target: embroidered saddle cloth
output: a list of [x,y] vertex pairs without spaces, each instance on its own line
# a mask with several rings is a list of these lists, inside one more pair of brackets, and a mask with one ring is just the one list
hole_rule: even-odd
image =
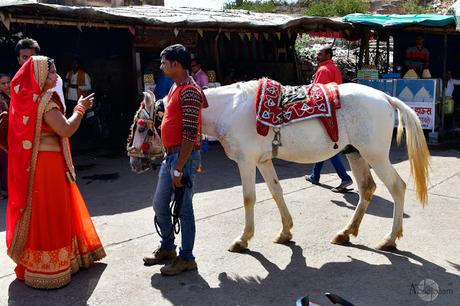
[[337,83],[321,84],[317,83],[305,86],[283,86],[278,82],[267,78],[259,79],[259,84],[256,99],[256,108],[257,130],[260,135],[267,136],[270,127],[280,127],[292,123],[314,118],[319,118],[323,124],[333,142],[338,142],[338,129],[336,117],[336,109],[341,108]]

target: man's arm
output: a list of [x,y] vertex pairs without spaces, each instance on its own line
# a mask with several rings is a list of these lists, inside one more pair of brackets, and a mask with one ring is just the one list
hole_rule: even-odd
[[425,55],[424,53],[424,68],[429,68],[430,54],[429,52],[425,47],[424,51]]
[[209,81],[209,79],[205,71],[203,70],[202,70],[201,81],[202,84],[201,85],[202,89],[204,87],[208,87]]
[[67,89],[69,86],[71,81],[69,77],[69,73],[67,73],[65,79],[63,83],[65,89]]
[[315,77],[313,83],[315,83],[326,84],[330,82],[331,78],[329,71],[323,67],[320,67],[315,74]]
[[460,85],[460,80],[458,79],[453,79],[452,77],[451,81],[452,79],[453,85]]
[[183,137],[182,142],[181,149],[178,160],[176,164],[176,169],[181,172],[194,148],[195,142],[200,132],[198,129],[199,120],[199,116],[203,103],[201,94],[197,88],[191,87],[182,92],[180,98],[182,107],[183,119]]

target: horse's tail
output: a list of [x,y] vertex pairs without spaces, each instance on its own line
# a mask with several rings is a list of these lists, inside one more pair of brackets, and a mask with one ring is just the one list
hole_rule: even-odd
[[416,194],[417,198],[424,207],[427,202],[428,196],[428,173],[430,165],[430,155],[419,119],[416,113],[406,104],[397,98],[388,96],[390,104],[396,108],[398,112],[398,116],[397,141],[398,145],[400,144],[404,133],[403,125],[405,127],[406,133],[406,142],[410,164],[411,173],[415,180]]

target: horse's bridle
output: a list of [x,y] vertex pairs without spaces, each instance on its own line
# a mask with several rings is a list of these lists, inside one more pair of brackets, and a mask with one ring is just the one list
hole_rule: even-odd
[[[154,102],[152,104],[149,111],[145,104],[136,112],[131,129],[131,133],[129,141],[127,146],[128,156],[142,159],[146,161],[150,162],[160,157],[164,157],[164,149],[161,145],[161,139],[159,134],[156,128],[157,120],[157,108]],[[152,129],[150,129],[148,123],[147,126],[148,130],[145,134],[144,138],[141,148],[137,148],[133,147],[134,138],[138,129],[138,120],[142,119],[152,123]],[[161,150],[152,151],[150,147],[152,144],[152,139],[158,147],[161,147]],[[141,118],[140,119],[142,111],[146,112],[149,118],[145,119]],[[143,145],[148,145],[150,149],[145,152],[142,148]]]

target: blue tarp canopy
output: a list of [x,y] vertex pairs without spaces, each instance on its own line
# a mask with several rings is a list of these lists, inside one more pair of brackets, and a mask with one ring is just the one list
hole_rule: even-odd
[[356,25],[362,25],[383,28],[397,28],[413,26],[438,27],[448,27],[455,24],[455,18],[451,15],[429,14],[407,15],[377,15],[355,14],[351,14],[343,17],[343,21]]

